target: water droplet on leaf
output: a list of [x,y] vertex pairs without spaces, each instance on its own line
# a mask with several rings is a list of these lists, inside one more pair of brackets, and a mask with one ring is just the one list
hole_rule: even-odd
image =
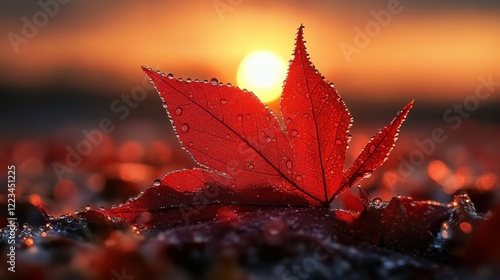
[[381,208],[382,204],[382,202],[383,202],[381,198],[375,197],[377,198],[372,199],[372,201],[371,202],[373,207],[377,209]]
[[181,129],[181,130],[183,133],[187,133],[189,131],[189,127],[188,124],[182,124]]
[[369,152],[372,153],[375,151],[375,145],[371,145],[369,148]]
[[175,115],[180,116],[182,114],[183,110],[182,108],[178,107],[177,107],[175,111]]

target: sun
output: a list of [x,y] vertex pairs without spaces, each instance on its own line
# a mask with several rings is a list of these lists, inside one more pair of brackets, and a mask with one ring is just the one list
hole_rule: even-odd
[[281,94],[283,82],[286,76],[287,66],[286,62],[278,55],[272,52],[260,50],[250,53],[240,63],[237,73],[237,83],[240,88],[244,88],[251,91],[256,94],[259,99],[264,103],[269,103],[279,98]]

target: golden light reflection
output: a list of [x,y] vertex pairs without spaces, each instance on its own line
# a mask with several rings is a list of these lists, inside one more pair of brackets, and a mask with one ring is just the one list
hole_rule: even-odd
[[438,160],[435,160],[428,164],[428,173],[431,178],[436,181],[439,181],[446,177],[449,172],[448,168],[446,166],[443,162]]
[[399,178],[397,174],[391,171],[388,171],[384,173],[382,177],[382,182],[385,188],[390,189],[394,188],[396,186],[396,182],[397,184]]
[[271,102],[277,99],[281,96],[282,86],[284,80],[286,76],[287,66],[286,62],[281,57],[274,53],[269,51],[255,51],[245,57],[240,64],[237,73],[237,84],[240,88],[244,88],[250,90],[256,94],[262,102],[267,103]]
[[55,186],[53,193],[54,193],[54,197],[59,201],[65,201],[73,199],[78,196],[78,191],[75,185],[71,180],[65,179],[61,181]]
[[40,196],[36,194],[31,194],[29,197],[29,201],[32,205],[37,206],[38,206],[42,205],[42,201]]
[[497,184],[498,180],[498,178],[496,174],[492,173],[488,173],[479,177],[476,182],[478,189],[482,191],[486,191],[490,190]]
[[26,246],[30,247],[30,246],[34,245],[34,240],[31,238],[27,238],[25,241]]
[[135,141],[127,141],[120,146],[118,153],[121,160],[125,162],[140,162],[145,153],[143,146],[139,142]]
[[134,182],[144,182],[148,180],[148,178],[151,178],[154,171],[151,167],[143,164],[135,163],[124,163],[119,165],[118,170],[119,175],[120,179],[127,181]]
[[470,223],[466,222],[462,222],[461,224],[460,222],[460,229],[465,233],[470,233],[472,231],[472,227]]
[[149,144],[147,148],[146,157],[146,159],[150,162],[158,164],[164,164],[170,162],[172,159],[172,149],[169,145],[169,144],[159,140],[155,140],[150,143]]
[[87,186],[91,192],[97,192],[95,193],[102,191],[104,188],[106,183],[105,180],[106,180],[104,176],[98,173],[93,173],[95,174],[91,174],[87,179]]

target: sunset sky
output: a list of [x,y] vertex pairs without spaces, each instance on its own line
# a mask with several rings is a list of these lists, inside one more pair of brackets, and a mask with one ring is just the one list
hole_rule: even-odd
[[[421,98],[443,102],[460,101],[474,92],[479,82],[477,78],[491,76],[493,81],[500,81],[500,4],[495,1],[362,1],[254,1],[219,0],[213,1],[60,1],[56,11],[44,23],[43,8],[35,1],[4,1],[0,13],[0,32],[3,36],[0,42],[0,84],[29,95],[34,89],[60,84],[92,92],[110,92],[124,91],[140,83],[143,76],[139,66],[144,65],[174,73],[176,77],[207,79],[216,77],[221,81],[236,84],[236,72],[241,61],[247,54],[257,50],[272,51],[288,62],[293,48],[294,36],[299,25],[304,24],[308,49],[315,66],[345,95],[378,100]],[[25,27],[26,19],[31,23],[39,23],[35,31]],[[40,3],[59,3],[54,0],[41,0]],[[498,100],[500,94],[493,94],[493,99]],[[50,12],[56,8],[49,5]]]

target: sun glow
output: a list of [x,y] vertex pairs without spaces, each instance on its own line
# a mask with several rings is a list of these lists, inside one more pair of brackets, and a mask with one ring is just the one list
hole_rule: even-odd
[[260,100],[265,103],[269,103],[279,98],[281,94],[283,82],[286,76],[287,66],[286,62],[281,57],[274,53],[267,51],[256,51],[247,55],[240,64],[237,73],[237,83],[240,88],[244,88],[255,93]]

